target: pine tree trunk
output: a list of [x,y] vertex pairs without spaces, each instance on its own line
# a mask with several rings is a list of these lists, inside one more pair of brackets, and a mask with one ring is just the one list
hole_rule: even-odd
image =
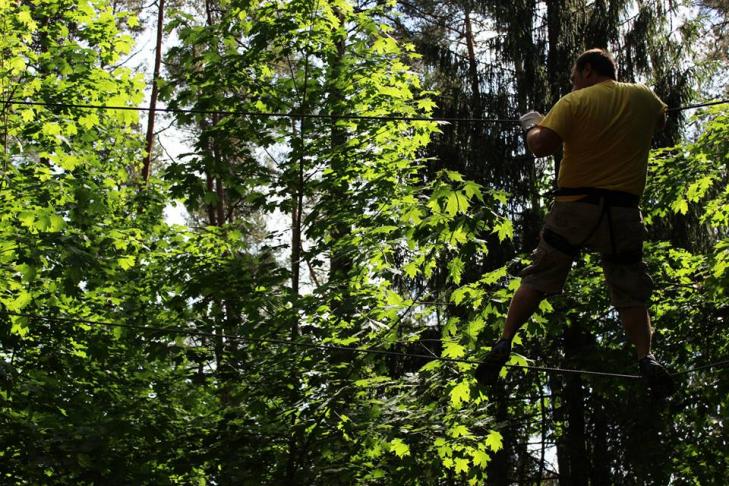
[[[562,95],[566,93],[569,82],[570,71],[567,59],[576,54],[574,53],[567,53],[561,48],[563,35],[562,32],[563,28],[562,23],[565,10],[565,2],[562,0],[547,1],[547,14],[548,36],[549,47],[547,55],[547,77],[549,85],[549,93],[547,99],[548,106],[554,104]],[[555,175],[559,174],[561,156],[561,152],[553,156],[554,162]]]

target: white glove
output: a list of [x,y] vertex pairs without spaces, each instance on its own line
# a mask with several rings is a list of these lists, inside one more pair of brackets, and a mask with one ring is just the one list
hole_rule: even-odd
[[533,128],[540,123],[544,118],[544,116],[538,112],[534,111],[530,111],[519,118],[520,124],[524,132],[528,132],[529,130]]

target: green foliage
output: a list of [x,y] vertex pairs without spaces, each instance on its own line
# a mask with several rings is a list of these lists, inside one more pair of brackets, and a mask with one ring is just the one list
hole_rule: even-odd
[[[729,304],[727,289],[729,285],[726,269],[729,224],[726,162],[729,148],[726,135],[729,128],[726,108],[714,108],[696,116],[702,129],[695,140],[666,151],[656,153],[654,159],[655,175],[652,196],[677,213],[684,211],[684,200],[689,214],[693,213],[705,230],[705,251],[690,251],[662,242],[653,247],[655,273],[661,281],[654,306],[660,343],[676,370],[725,360],[729,345],[722,330]],[[712,460],[704,461],[705,454],[719,447],[718,429],[710,424],[727,416],[726,401],[726,383],[720,379],[722,371],[717,369],[694,373],[682,377],[682,388],[679,400],[686,406],[677,413],[671,441],[680,445],[678,456],[674,457],[673,466],[686,482],[710,483],[718,480],[728,465],[725,455],[714,455]],[[660,224],[660,219],[671,216],[664,209],[650,212],[655,225]],[[692,424],[701,423],[704,433],[696,434]]]
[[[340,118],[335,115],[426,117],[437,113],[436,94],[424,87],[421,56],[392,29],[393,2],[227,0],[207,3],[205,15],[181,10],[169,12],[168,30],[180,40],[168,53],[162,95],[171,108],[193,108],[173,120],[190,134],[191,153],[165,165],[160,179],[142,187],[138,174],[143,145],[137,112],[50,106],[3,106],[3,177],[0,183],[0,472],[3,482],[25,484],[342,484],[481,484],[503,479],[497,467],[506,458],[528,473],[539,469],[522,438],[563,441],[569,429],[562,398],[574,381],[514,370],[502,373],[519,400],[476,386],[472,364],[441,359],[480,358],[501,328],[510,298],[519,283],[511,270],[524,263],[514,248],[527,223],[513,214],[526,206],[524,193],[505,193],[527,174],[531,190],[545,183],[521,166],[505,181],[503,170],[461,170],[427,156],[434,140],[446,140],[453,126],[425,121]],[[677,215],[693,218],[703,239],[693,248],[658,239],[648,246],[648,261],[658,283],[654,311],[660,357],[678,369],[721,359],[729,347],[719,331],[725,317],[729,268],[726,113],[716,108],[701,118],[701,133],[693,142],[654,152],[647,218],[658,236],[673,228]],[[132,15],[115,11],[106,1],[60,0],[29,4],[0,1],[4,36],[0,39],[2,99],[135,106],[142,101],[142,78],[122,65],[132,41],[122,28],[137,25]],[[594,259],[588,256],[577,263],[567,296],[545,303],[517,338],[510,364],[525,366],[533,359],[574,367],[614,370],[630,365]],[[722,451],[727,389],[715,374],[688,375],[668,436],[680,453],[669,456],[676,479],[704,484],[721,482],[727,458],[706,459],[707,451]],[[636,385],[584,379],[585,429],[596,438],[592,461],[605,451],[606,476],[616,483],[661,481],[666,469],[647,474],[639,445],[642,424],[631,419],[645,397]],[[163,208],[175,200],[192,213],[190,227],[168,227],[162,220]],[[556,342],[582,336],[580,354],[563,354]],[[494,18],[509,17],[520,6],[489,6]],[[244,112],[293,113],[294,117],[255,117]],[[516,150],[517,141],[505,138],[492,145]],[[394,354],[363,353],[368,347]]]
[[[192,397],[181,407],[187,391],[185,368],[169,365],[173,355],[158,339],[65,320],[45,320],[16,314],[67,316],[93,321],[144,322],[143,301],[155,302],[151,290],[138,279],[150,262],[150,249],[156,242],[163,200],[153,187],[143,192],[134,184],[142,141],[136,129],[137,115],[134,111],[93,111],[64,107],[3,105],[3,170],[0,191],[1,301],[5,310],[15,314],[3,314],[0,335],[3,374],[0,410],[3,483],[25,484],[89,484],[110,481],[172,483],[200,476],[193,465],[180,466],[187,437],[176,432],[183,427],[191,434],[200,429],[206,397]],[[142,78],[125,67],[112,67],[131,49],[131,39],[116,27],[120,19],[105,2],[62,1],[36,3],[2,2],[2,97],[50,103],[136,105],[142,100]],[[168,443],[164,458],[155,453],[161,443]]]

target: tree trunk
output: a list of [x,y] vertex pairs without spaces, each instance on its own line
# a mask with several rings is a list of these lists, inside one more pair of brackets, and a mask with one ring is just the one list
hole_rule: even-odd
[[564,396],[566,403],[568,416],[567,431],[567,444],[570,468],[570,484],[575,485],[581,485],[588,484],[588,460],[586,446],[585,428],[584,395],[583,385],[581,376],[577,375],[569,375],[567,379]]
[[[482,106],[480,90],[480,85],[478,73],[478,65],[475,52],[475,43],[470,15],[470,11],[466,9],[465,16],[465,30],[468,55],[469,73],[472,95],[472,117],[477,118],[482,116]],[[478,127],[479,123],[475,123],[473,127]]]
[[162,50],[164,11],[164,0],[158,0],[158,14],[156,40],[156,47],[150,104],[150,109],[148,113],[148,120],[146,136],[146,153],[143,161],[142,176],[143,180],[147,182],[151,174],[151,162],[154,138],[155,113],[159,90],[158,85],[158,81],[160,77],[160,71]]
[[[208,218],[208,223],[212,226],[217,226],[217,221],[215,207],[212,203],[208,202],[206,205],[206,210]],[[212,194],[214,191],[214,182],[210,167],[208,168],[206,170],[206,190],[208,194]]]
[[[553,374],[549,374],[549,383],[552,399],[552,415],[554,424],[558,426],[565,423],[564,387],[560,376]],[[570,470],[569,451],[565,434],[563,433],[556,436],[557,462],[560,475],[559,478],[559,486],[571,486],[570,477]]]
[[[560,47],[562,42],[562,22],[565,9],[564,0],[556,0],[547,2],[548,49],[547,58],[547,76],[549,87],[549,92],[547,98],[547,105],[550,106],[556,102],[560,97],[568,91],[570,74],[567,60],[568,56],[575,56],[574,52],[565,56],[565,50]],[[559,174],[561,155],[561,151],[553,157],[554,161],[555,176]],[[556,188],[556,177],[554,182]]]
[[[506,431],[502,431],[504,446],[501,450],[493,454],[487,466],[487,476],[489,479],[489,485],[494,486],[507,486],[512,483],[509,482],[511,463],[510,458],[510,434]],[[494,397],[496,401],[496,412],[494,418],[497,423],[507,423],[509,419],[508,406],[508,397],[501,383],[496,390],[494,392]]]
[[[347,168],[345,164],[346,158],[341,154],[347,137],[343,128],[337,125],[337,120],[333,119],[330,125],[330,148],[332,155],[332,171],[336,179],[331,191],[331,207],[336,207],[337,203],[346,204],[346,196],[348,189],[348,184],[345,179],[344,174]],[[332,243],[330,271],[329,278],[331,282],[337,282],[346,285],[347,278],[352,266],[351,256],[344,251],[334,248],[337,241],[347,236],[351,231],[349,224],[337,221],[333,224],[332,233]],[[336,49],[328,59],[331,70],[329,88],[330,110],[339,110],[344,100],[344,96],[337,84],[341,76],[342,65],[346,46],[344,36],[336,40]],[[335,9],[336,15],[343,21],[342,13]],[[338,216],[333,213],[328,216],[334,219]]]
[[608,486],[610,483],[610,465],[609,461],[605,459],[604,454],[607,449],[608,421],[603,400],[597,398],[593,400],[592,415],[594,423],[594,429],[592,433],[593,439],[593,445],[591,448],[591,463],[592,465],[590,473],[592,486]]
[[[566,383],[563,396],[567,412],[567,421],[566,440],[569,468],[569,485],[581,485],[588,484],[589,470],[585,429],[585,392],[581,375],[575,374],[568,374],[565,379]],[[587,339],[584,329],[577,325],[569,325],[565,331],[565,353],[566,361],[573,367],[579,368],[579,355],[584,352]]]
[[541,484],[545,471],[545,458],[547,434],[547,428],[546,415],[545,402],[544,389],[542,385],[541,378],[538,382],[540,393],[540,423],[541,445],[540,449],[539,472],[538,476],[539,480],[539,484]]

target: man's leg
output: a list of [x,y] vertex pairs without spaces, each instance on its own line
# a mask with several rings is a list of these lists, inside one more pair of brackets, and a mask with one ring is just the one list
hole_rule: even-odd
[[651,323],[647,305],[653,289],[653,283],[648,273],[648,267],[642,259],[644,238],[647,234],[640,210],[636,208],[615,206],[610,208],[611,223],[609,229],[611,238],[598,241],[606,280],[610,289],[611,302],[618,311],[629,341],[635,346],[640,372],[648,387],[652,396],[659,399],[669,396],[674,390],[673,380],[670,373],[659,363],[651,353],[651,340],[652,336]]
[[531,287],[525,285],[521,285],[514,294],[510,304],[501,338],[504,340],[511,342],[516,333],[524,323],[526,323],[531,316],[537,309],[541,301],[544,297],[544,293]]
[[546,295],[557,294],[561,292],[575,256],[584,237],[580,234],[580,230],[588,231],[590,226],[585,221],[591,222],[595,217],[596,209],[589,205],[575,206],[571,203],[555,203],[546,218],[538,246],[531,255],[531,264],[521,271],[522,282],[512,298],[501,337],[476,369],[475,377],[482,386],[496,384],[501,369],[507,361],[511,350],[511,342],[522,325],[528,321]]
[[490,353],[476,369],[475,377],[479,383],[484,386],[496,383],[501,369],[508,359],[511,349],[511,341],[519,329],[531,316],[536,310],[539,304],[544,297],[544,293],[526,285],[521,285],[514,294],[509,307],[501,339],[494,345]]
[[617,309],[629,340],[634,346],[639,360],[650,354],[651,346],[651,338],[652,334],[649,314],[646,306],[636,306],[632,307],[622,307]]
[[635,306],[633,307],[620,307],[618,310],[629,340],[635,346],[641,375],[646,381],[652,395],[657,398],[661,399],[669,396],[673,393],[675,386],[672,378],[668,372],[650,353],[652,332],[647,307],[643,306]]

